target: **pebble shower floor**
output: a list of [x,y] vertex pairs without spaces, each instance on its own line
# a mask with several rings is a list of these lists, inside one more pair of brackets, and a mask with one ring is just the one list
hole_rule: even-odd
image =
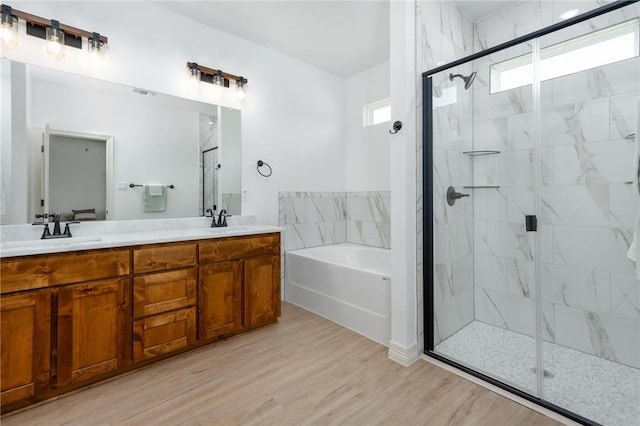
[[[602,424],[619,426],[640,425],[640,370],[549,342],[543,342],[544,369],[552,374],[544,379],[544,399],[582,416]],[[435,352],[533,394],[536,389],[536,343],[534,338],[480,322],[475,320],[435,347]]]

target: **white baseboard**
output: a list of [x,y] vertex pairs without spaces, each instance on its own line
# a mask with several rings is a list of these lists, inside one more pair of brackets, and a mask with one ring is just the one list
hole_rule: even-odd
[[563,424],[571,426],[580,426],[580,424],[555,412],[501,388],[472,375],[429,356],[422,354],[420,358],[439,367],[444,369],[468,380],[498,394],[528,408],[529,408],[546,416]]
[[399,344],[389,340],[388,358],[406,367],[410,366],[412,364],[420,358],[420,353],[418,349],[417,342],[407,347]]

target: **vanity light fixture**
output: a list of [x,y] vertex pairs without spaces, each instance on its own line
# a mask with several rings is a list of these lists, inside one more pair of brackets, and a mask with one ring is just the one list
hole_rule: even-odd
[[[234,98],[232,102],[235,105],[244,103],[246,96],[246,85],[248,81],[246,78],[227,73],[217,69],[208,68],[193,62],[187,62],[187,67],[189,71],[191,78],[196,81],[206,82],[212,84],[220,92],[216,95],[227,99]],[[233,91],[224,93],[223,88],[228,88]],[[235,81],[235,85],[231,87],[230,80]],[[235,91],[235,96],[228,96],[234,94]]]
[[94,53],[101,52],[104,45],[108,43],[108,38],[95,32],[90,32],[57,22],[57,20],[44,18],[11,8],[9,5],[1,4],[0,34],[0,38],[5,44],[11,37],[7,31],[10,30],[14,33],[12,40],[16,40],[18,23],[20,19],[26,23],[26,34],[32,36],[46,40],[46,46],[47,52],[57,56],[64,55],[65,46],[82,49],[83,37],[88,45],[87,48],[89,52]]
[[65,34],[60,28],[58,21],[52,19],[50,26],[46,27],[47,52],[55,56],[64,56],[64,46]]
[[0,12],[0,40],[3,44],[12,45],[16,44],[17,42],[18,19],[12,14],[12,8],[6,5],[2,5]]

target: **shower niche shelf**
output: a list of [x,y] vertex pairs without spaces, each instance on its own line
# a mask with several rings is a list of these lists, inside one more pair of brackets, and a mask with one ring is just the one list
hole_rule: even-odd
[[475,150],[471,151],[465,151],[462,153],[471,156],[477,156],[492,155],[501,153],[501,151],[493,150]]

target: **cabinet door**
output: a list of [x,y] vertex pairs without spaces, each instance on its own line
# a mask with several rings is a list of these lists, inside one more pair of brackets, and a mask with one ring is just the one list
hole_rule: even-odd
[[196,344],[196,317],[195,308],[193,307],[188,309],[184,309],[168,313],[157,315],[134,321],[133,326],[134,331],[133,340],[133,354],[135,362],[172,352],[179,349]]
[[131,287],[129,278],[98,281],[60,289],[58,299],[58,358],[57,383],[59,387],[89,379],[117,369],[129,363],[131,359]]
[[270,256],[255,258],[245,260],[244,265],[244,285],[245,293],[244,298],[245,320],[246,326],[250,328],[275,321],[280,314],[280,260],[279,256]]
[[4,296],[0,298],[1,336],[1,394],[0,401],[2,405],[30,397],[49,387],[50,367],[51,309],[51,295],[49,291],[27,293],[14,296]]
[[201,339],[209,339],[219,336],[233,334],[243,328],[242,307],[242,261],[230,261],[210,264],[200,268],[200,309]]

